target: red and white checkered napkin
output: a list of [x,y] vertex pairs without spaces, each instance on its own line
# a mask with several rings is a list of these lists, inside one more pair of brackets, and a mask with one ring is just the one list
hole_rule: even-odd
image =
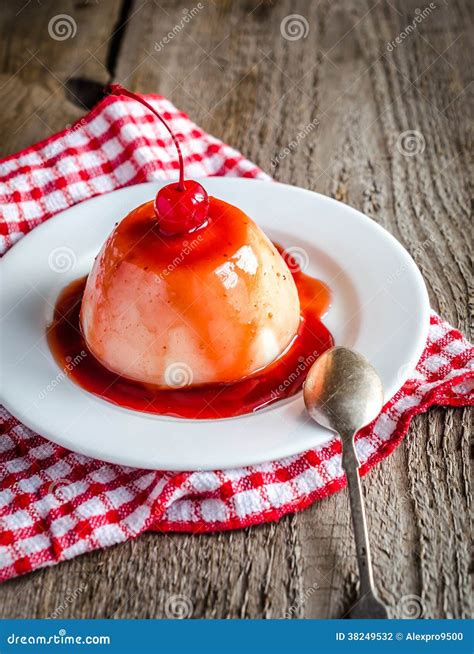
[[[239,528],[277,519],[341,489],[345,484],[341,467],[340,441],[278,461],[246,468],[211,472],[154,472],[112,465],[67,451],[31,431],[2,409],[0,415],[4,433],[0,436],[0,581],[89,551],[131,539],[146,530],[204,532]],[[89,197],[142,181],[175,177],[177,165],[174,149],[154,117],[136,102],[109,97],[72,127],[0,163],[0,191],[3,215],[0,224],[3,251],[38,224],[63,209]],[[359,434],[357,448],[364,473],[393,450],[405,435],[413,415],[427,410],[433,404],[456,406],[472,404],[474,348],[458,332],[432,313],[428,343],[414,374],[371,426]],[[150,99],[169,121],[174,131],[181,135],[188,176],[227,175],[267,178],[261,171],[228,146],[206,134],[163,98],[151,95]]]

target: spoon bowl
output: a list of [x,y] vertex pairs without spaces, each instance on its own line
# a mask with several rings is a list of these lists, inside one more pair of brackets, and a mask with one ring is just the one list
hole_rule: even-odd
[[377,373],[368,361],[361,354],[344,347],[333,347],[322,354],[312,366],[306,379],[304,390],[304,401],[310,416],[319,424],[340,434],[348,432],[356,432],[374,420],[381,411],[383,404],[383,389],[381,381]]

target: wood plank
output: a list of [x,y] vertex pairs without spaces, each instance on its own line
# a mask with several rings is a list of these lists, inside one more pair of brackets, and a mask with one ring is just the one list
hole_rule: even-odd
[[[469,328],[469,199],[467,167],[469,153],[467,35],[468,2],[441,3],[391,52],[387,47],[414,19],[417,2],[361,0],[348,7],[342,0],[315,3],[308,0],[272,2],[209,2],[189,22],[181,23],[190,3],[168,0],[158,3],[132,2],[115,70],[117,81],[142,92],[161,92],[206,129],[234,145],[278,179],[323,192],[361,209],[399,238],[415,258],[426,279],[433,307],[462,329]],[[148,534],[131,543],[81,557],[0,586],[0,617],[46,617],[60,610],[62,617],[164,617],[173,596],[184,596],[192,605],[193,617],[338,617],[346,612],[355,596],[357,579],[347,498],[342,492],[280,522],[232,533],[199,536]],[[408,616],[410,595],[415,595],[425,617],[468,617],[472,608],[468,589],[470,484],[468,473],[469,412],[437,409],[415,419],[406,442],[364,479],[378,584],[395,617]],[[308,20],[308,36],[294,42],[283,39],[280,32],[281,20],[296,12]],[[36,88],[35,106],[40,103],[49,79],[40,72],[20,74],[11,84],[21,84],[25,95]],[[401,133],[416,129],[425,148],[414,156],[404,155],[396,145]],[[11,150],[23,146],[41,126],[10,138],[7,131],[19,121],[12,110],[1,127]],[[288,156],[278,156],[314,119],[320,121]],[[103,36],[93,15],[86,23],[89,36],[97,44]],[[58,100],[51,127],[65,119],[63,100]],[[29,20],[21,26],[24,42],[35,43]],[[167,45],[159,45],[164,36],[183,24]],[[112,11],[107,1],[96,11]],[[99,80],[98,69],[89,73]]]
[[[0,145],[0,156],[4,156],[23,148],[60,130],[84,114],[88,107],[87,96],[79,91],[77,80],[88,79],[97,84],[95,100],[99,89],[110,80],[110,73],[107,67],[108,52],[120,17],[120,3],[108,1],[99,3],[82,1],[64,0],[60,6],[50,0],[39,3],[34,0],[19,0],[3,4],[0,25],[0,55],[1,65],[0,86],[3,98],[3,108],[1,122],[2,139]],[[56,18],[64,14],[66,19]]]

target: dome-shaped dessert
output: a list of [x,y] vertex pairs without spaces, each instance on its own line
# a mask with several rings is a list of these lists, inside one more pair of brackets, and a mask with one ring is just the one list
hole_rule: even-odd
[[285,262],[259,227],[239,209],[215,198],[209,198],[208,224],[194,232],[164,236],[158,226],[153,202],[146,203],[131,212],[113,231],[98,256],[88,279],[81,307],[81,327],[89,349],[104,366],[121,376],[164,387],[229,382],[241,379],[265,367],[281,355],[297,333],[300,320],[300,306],[296,286]]

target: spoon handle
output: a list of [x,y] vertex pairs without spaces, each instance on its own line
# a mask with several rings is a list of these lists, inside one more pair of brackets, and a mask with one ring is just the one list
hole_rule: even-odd
[[343,445],[342,464],[346,475],[350,500],[352,520],[355,538],[360,580],[360,589],[362,596],[368,593],[374,594],[374,587],[373,574],[366,518],[360,478],[358,470],[359,464],[354,444],[353,433],[348,437],[342,437]]

